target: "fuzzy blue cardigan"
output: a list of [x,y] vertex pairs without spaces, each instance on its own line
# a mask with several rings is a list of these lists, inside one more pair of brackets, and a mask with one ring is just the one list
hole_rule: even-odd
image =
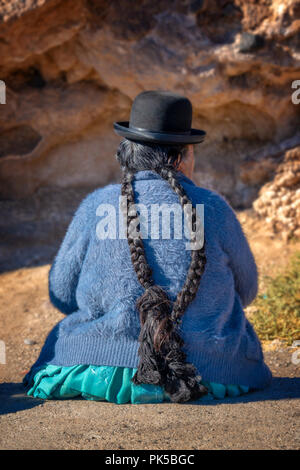
[[[55,365],[68,366],[83,364],[138,367],[138,337],[140,329],[139,316],[135,306],[136,300],[143,292],[132,265],[127,240],[118,236],[122,228],[117,224],[117,239],[99,237],[99,221],[103,221],[104,213],[98,210],[100,204],[110,204],[114,206],[117,219],[121,221],[119,211],[120,184],[112,184],[95,191],[87,196],[80,205],[70,225],[49,273],[49,291],[51,302],[67,316],[56,325],[49,335],[39,357],[32,369],[46,363]],[[245,316],[243,308],[252,302],[257,293],[257,268],[244,233],[230,205],[215,192],[198,187],[189,179],[179,172],[179,180],[194,204],[204,204],[204,227],[207,262],[196,297],[186,310],[180,328],[188,361],[193,363],[204,380],[227,384],[238,384],[261,389],[270,383],[271,373],[264,361],[261,345],[253,328]],[[190,251],[186,249],[187,238],[176,239],[171,229],[171,239],[143,239],[148,262],[152,268],[154,281],[166,290],[171,299],[175,299],[185,280],[190,260]],[[178,196],[163,179],[153,171],[141,171],[136,174],[134,182],[136,202],[144,204],[150,210],[150,204],[178,203]]]

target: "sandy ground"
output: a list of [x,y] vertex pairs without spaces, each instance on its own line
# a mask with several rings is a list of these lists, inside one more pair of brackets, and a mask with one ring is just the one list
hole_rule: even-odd
[[[50,261],[58,246],[66,227],[82,193],[60,195],[52,197],[46,212],[37,210],[44,205],[39,200],[27,203],[9,202],[0,208],[6,216],[0,231],[5,231],[4,250],[0,256],[3,269],[0,278],[0,339],[6,344],[6,364],[0,364],[0,449],[218,449],[300,449],[300,390],[299,365],[293,364],[291,358],[295,349],[287,348],[280,344],[264,344],[266,361],[273,371],[274,377],[272,385],[265,391],[248,394],[242,398],[187,404],[135,405],[116,405],[104,402],[90,402],[85,400],[47,401],[37,400],[26,396],[21,383],[23,376],[37,357],[47,334],[54,324],[63,317],[48,301],[47,276]],[[293,252],[300,249],[300,243],[292,242],[284,245],[280,239],[271,236],[261,222],[256,219],[250,211],[243,211],[239,216],[251,244],[260,271],[260,289],[264,289],[264,275],[273,275],[285,266]],[[45,192],[38,197],[46,198]],[[247,313],[251,317],[251,306]],[[62,205],[66,209],[62,215]]]

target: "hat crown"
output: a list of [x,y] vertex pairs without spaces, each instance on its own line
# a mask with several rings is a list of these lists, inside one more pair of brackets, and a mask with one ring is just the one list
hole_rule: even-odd
[[129,124],[129,128],[134,128],[157,132],[166,132],[172,133],[190,132],[192,121],[192,105],[189,99],[176,93],[165,91],[151,90],[142,92],[135,98],[132,105]]

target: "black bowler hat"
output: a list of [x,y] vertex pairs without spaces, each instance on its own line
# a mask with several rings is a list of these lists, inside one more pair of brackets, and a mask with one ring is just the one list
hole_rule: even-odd
[[192,118],[192,105],[189,99],[176,93],[170,91],[150,90],[142,92],[135,97],[131,108],[130,121],[120,122],[114,122],[114,129],[116,133],[130,140],[143,143],[154,143],[171,145],[180,144],[195,144],[203,141],[206,133],[205,131],[191,128]]

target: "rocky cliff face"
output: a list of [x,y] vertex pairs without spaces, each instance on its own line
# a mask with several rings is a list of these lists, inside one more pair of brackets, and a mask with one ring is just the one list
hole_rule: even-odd
[[271,225],[272,229],[276,233],[282,234],[285,239],[293,237],[300,238],[300,145],[297,148],[287,151],[284,156],[283,162],[277,167],[274,179],[270,182],[264,185],[260,191],[258,199],[254,203],[254,208],[259,215],[265,218],[266,222]]
[[300,144],[300,106],[292,103],[292,82],[300,79],[300,0],[294,0],[175,0],[142,0],[138,2],[127,0],[48,0],[0,1],[0,77],[7,86],[6,105],[0,105],[0,174],[1,196],[5,198],[24,197],[44,185],[69,186],[99,186],[118,179],[119,171],[114,155],[120,138],[114,134],[112,124],[116,120],[127,120],[133,98],[144,89],[170,89],[186,95],[192,100],[194,111],[193,126],[207,130],[207,141],[197,147],[196,179],[199,184],[220,191],[236,207],[249,207],[256,198],[261,187],[272,179],[286,152]]

